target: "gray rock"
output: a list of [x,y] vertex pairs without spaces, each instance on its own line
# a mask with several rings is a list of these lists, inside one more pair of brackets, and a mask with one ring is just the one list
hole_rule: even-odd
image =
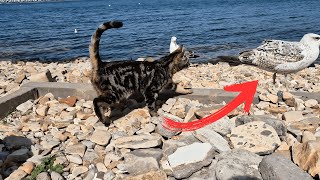
[[151,171],[155,171],[159,169],[159,165],[157,159],[151,156],[138,156],[143,154],[148,155],[145,153],[130,153],[132,152],[128,153],[124,156],[125,164],[125,171],[126,171],[132,175],[136,175],[146,173]]
[[7,156],[7,157],[6,161],[11,162],[9,161],[14,162],[24,162],[31,156],[28,149],[21,149],[14,151],[14,152]]
[[4,152],[0,152],[0,160],[4,161],[10,153],[7,151],[2,151]]
[[86,149],[86,146],[84,144],[80,143],[78,143],[78,144],[66,146],[65,153],[68,154],[77,154],[82,157],[83,157]]
[[266,156],[263,159],[259,165],[259,170],[263,179],[269,179],[286,180],[290,179],[291,180],[312,180],[313,178],[307,173],[301,169],[293,163],[288,159],[281,155],[273,154],[272,155]]
[[95,160],[99,158],[98,154],[92,149],[87,149],[83,157],[83,161],[86,161],[90,163],[94,162]]
[[51,180],[51,179],[48,173],[46,172],[41,172],[41,173],[37,175],[36,180]]
[[8,136],[3,139],[3,140],[5,147],[9,150],[20,149],[24,147],[26,148],[30,148],[32,144],[31,140],[27,138],[19,136]]
[[157,134],[152,134],[154,135],[136,135],[125,137],[121,137],[113,141],[115,147],[120,148],[141,149],[139,148],[149,148],[158,146],[162,144],[161,137],[161,136]]
[[216,180],[215,169],[216,169],[216,165],[218,161],[214,159],[213,159],[211,163],[208,167],[205,167],[198,171],[192,174],[188,179],[189,180],[204,180],[202,179],[211,180]]
[[262,179],[262,178],[259,171],[258,170],[258,166],[262,159],[263,158],[249,151],[238,149],[234,149],[234,150],[226,152],[224,152],[216,156],[216,158],[218,161],[215,172],[216,174],[216,178],[219,180],[242,179]]
[[193,144],[181,147],[180,147],[172,154],[168,156],[168,159],[169,163],[173,170],[173,173],[174,177],[179,179],[188,177],[193,173],[201,169],[201,168],[210,164],[212,159],[214,155],[214,151],[212,147],[209,143],[193,143]]
[[205,143],[210,143],[215,150],[219,152],[227,151],[231,150],[227,141],[219,134],[213,130],[209,127],[205,126],[205,127],[199,129],[195,131],[193,131],[193,134],[196,138]]
[[215,122],[210,124],[207,126],[205,127],[209,128],[222,135],[225,136],[228,134],[230,134],[231,130],[231,129],[235,127],[235,121],[232,119],[231,119],[227,116],[224,117]]
[[162,158],[163,154],[161,149],[151,148],[147,149],[141,149],[135,150],[131,152],[130,153],[138,157],[154,157],[158,162]]
[[155,132],[159,134],[164,137],[169,138],[170,138],[178,134],[179,133],[180,133],[179,131],[175,131],[169,130],[163,127],[162,122],[163,124],[163,121],[161,117],[158,117],[159,121],[155,129]]
[[97,171],[96,167],[94,165],[90,165],[89,168],[89,170],[87,174],[83,179],[84,180],[93,180],[95,175]]
[[104,180],[113,180],[115,178],[115,174],[111,171],[107,172],[106,172],[103,177]]
[[194,137],[191,132],[184,132],[182,133],[174,139],[170,139],[166,141],[164,141],[162,148],[164,154],[167,156],[171,154],[175,151],[176,151],[178,147],[180,147],[192,144],[196,142],[200,143],[201,141]]
[[54,171],[52,171],[51,174],[51,179],[54,180],[64,180],[64,178],[58,173]]
[[236,126],[242,125],[251,122],[256,121],[260,121],[264,122],[269,125],[273,127],[276,131],[279,137],[280,136],[285,136],[287,131],[285,123],[282,121],[271,117],[267,115],[255,115],[249,116],[245,115],[247,116],[238,116],[235,122]]

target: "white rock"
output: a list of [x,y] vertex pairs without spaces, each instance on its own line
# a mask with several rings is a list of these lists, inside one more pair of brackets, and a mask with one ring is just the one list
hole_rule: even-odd
[[25,113],[33,107],[33,102],[30,100],[29,100],[25,102],[16,107],[16,109],[20,111],[24,114]]
[[317,100],[313,99],[308,99],[310,100],[305,101],[305,106],[307,107],[311,107],[311,108],[316,106],[318,104]]
[[212,146],[208,143],[193,143],[193,144],[181,147],[180,147],[172,154],[168,156],[168,160],[170,164],[171,167],[176,167],[180,165],[192,163],[196,163],[197,162],[202,161],[205,159],[212,148]]

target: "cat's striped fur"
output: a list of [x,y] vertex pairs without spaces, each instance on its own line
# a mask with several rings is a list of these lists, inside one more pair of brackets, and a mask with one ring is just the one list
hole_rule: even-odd
[[105,110],[111,111],[110,106],[121,101],[122,100],[128,98],[132,93],[139,92],[144,96],[150,112],[153,114],[155,113],[155,101],[159,92],[168,86],[175,87],[177,86],[172,81],[173,74],[180,70],[189,66],[189,57],[185,54],[185,50],[182,46],[172,53],[154,62],[142,61],[128,61],[106,62],[102,61],[99,55],[99,44],[102,33],[108,29],[122,27],[122,22],[118,21],[112,21],[100,25],[93,35],[89,49],[90,54],[90,58],[92,62],[92,74],[91,81],[98,95],[93,101],[94,109],[97,116],[104,124],[108,125],[111,123],[109,118],[103,114]]

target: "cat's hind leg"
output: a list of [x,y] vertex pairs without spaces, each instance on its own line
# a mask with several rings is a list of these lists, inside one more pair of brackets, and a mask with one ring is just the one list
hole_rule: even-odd
[[105,116],[105,111],[107,110],[111,112],[111,108],[110,103],[106,102],[106,99],[108,98],[101,96],[97,96],[93,101],[94,110],[96,114],[100,121],[106,125],[107,126],[109,126],[111,122],[110,118],[107,116]]
[[156,107],[155,102],[156,104],[156,100],[158,96],[158,92],[147,91],[145,94],[146,103],[148,107],[150,115],[153,116],[157,116]]

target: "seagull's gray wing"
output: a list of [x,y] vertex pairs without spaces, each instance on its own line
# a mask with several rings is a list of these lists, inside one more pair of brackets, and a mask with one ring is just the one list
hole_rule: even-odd
[[304,59],[303,50],[302,45],[298,42],[292,42],[276,40],[266,40],[260,46],[255,49],[241,53],[239,57],[240,61],[249,61],[253,64],[258,66],[261,68],[269,70],[274,71],[276,66],[282,64],[300,61]]

